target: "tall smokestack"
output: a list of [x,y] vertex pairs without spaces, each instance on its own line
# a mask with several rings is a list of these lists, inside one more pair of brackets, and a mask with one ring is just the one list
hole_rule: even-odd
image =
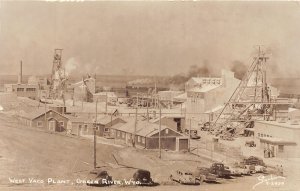
[[20,61],[20,69],[18,77],[18,84],[22,84],[22,61]]

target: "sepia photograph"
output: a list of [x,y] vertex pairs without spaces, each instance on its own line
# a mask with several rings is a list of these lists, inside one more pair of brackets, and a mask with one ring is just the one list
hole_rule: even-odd
[[134,1],[84,0],[42,0],[38,1],[0,0],[0,191],[83,191],[87,190],[120,191],[237,191],[299,191],[300,184],[300,1],[210,1],[198,0],[178,1],[138,0]]

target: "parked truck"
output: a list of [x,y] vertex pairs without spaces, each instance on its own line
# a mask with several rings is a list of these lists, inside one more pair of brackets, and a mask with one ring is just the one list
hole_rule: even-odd
[[213,163],[211,167],[210,166],[210,171],[211,173],[216,175],[220,178],[225,178],[223,177],[227,178],[230,177],[230,173],[231,174],[229,170],[225,169],[225,167],[223,163]]

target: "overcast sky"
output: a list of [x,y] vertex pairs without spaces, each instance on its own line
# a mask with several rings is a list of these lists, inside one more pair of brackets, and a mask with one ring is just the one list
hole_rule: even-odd
[[84,72],[103,74],[128,74],[171,75],[186,72],[192,64],[201,66],[204,62],[209,63],[211,68],[217,71],[223,68],[229,68],[232,62],[237,60],[249,65],[255,45],[263,44],[271,54],[269,62],[270,67],[277,76],[292,76],[297,77],[300,71],[300,4],[296,2],[85,2],[71,3],[37,2],[8,2],[2,1],[0,11],[1,26],[0,37],[0,74],[14,74],[18,73],[19,61],[23,60],[24,74],[44,74],[51,73],[53,52],[54,48],[63,48],[63,62],[73,67],[73,73]]

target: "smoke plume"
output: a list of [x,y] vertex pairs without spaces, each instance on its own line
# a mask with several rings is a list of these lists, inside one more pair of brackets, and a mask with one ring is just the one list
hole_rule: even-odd
[[73,57],[72,57],[68,59],[64,67],[65,67],[65,72],[68,77],[73,71],[74,71],[78,68],[79,64],[77,60]]
[[234,74],[236,78],[241,80],[246,73],[247,71],[247,67],[243,62],[236,60],[237,61],[233,61],[231,64],[231,67],[230,68],[233,73],[234,71]]

